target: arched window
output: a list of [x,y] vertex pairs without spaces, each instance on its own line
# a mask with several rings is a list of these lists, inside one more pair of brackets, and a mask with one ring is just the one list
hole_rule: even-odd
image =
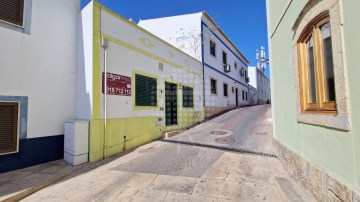
[[330,20],[328,11],[319,15],[308,24],[300,36],[298,42],[299,81],[300,85],[301,107],[303,113],[326,113],[337,114],[336,103],[335,85],[334,74],[333,55],[332,44]]

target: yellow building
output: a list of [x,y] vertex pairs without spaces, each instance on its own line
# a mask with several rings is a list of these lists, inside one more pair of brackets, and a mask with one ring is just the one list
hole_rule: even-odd
[[[79,59],[77,105],[77,119],[84,119],[90,121],[89,152],[89,161],[95,161],[162,137],[163,132],[185,128],[204,119],[203,101],[202,65],[199,61],[139,27],[131,21],[127,20],[98,3],[92,1],[81,11],[80,26]],[[103,94],[105,84],[107,88],[107,95]],[[103,78],[106,72],[106,80]]]

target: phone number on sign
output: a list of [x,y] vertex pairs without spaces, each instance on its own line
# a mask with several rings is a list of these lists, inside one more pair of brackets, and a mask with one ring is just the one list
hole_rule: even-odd
[[131,96],[131,89],[127,89],[114,87],[107,87],[107,94],[114,95],[127,95]]

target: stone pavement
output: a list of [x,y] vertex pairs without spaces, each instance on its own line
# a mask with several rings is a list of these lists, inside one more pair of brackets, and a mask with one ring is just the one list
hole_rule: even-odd
[[[200,178],[190,177],[163,175],[148,173],[140,173],[117,171],[112,168],[146,154],[146,150],[159,148],[169,143],[159,142],[153,142],[137,149],[125,155],[112,157],[96,163],[88,163],[72,171],[70,175],[51,185],[46,187],[24,199],[21,201],[220,201],[313,201],[310,197],[291,179],[286,174],[278,159],[269,157],[225,152]],[[3,184],[2,187],[8,187],[7,197],[13,187],[20,186],[29,188],[37,184],[43,179],[48,180],[50,176],[60,176],[59,173],[69,171],[71,167],[59,161],[28,169],[4,174],[0,177],[5,182],[5,175],[12,180],[8,183]],[[37,169],[35,173],[31,173],[33,169]],[[14,190],[22,190],[19,188]]]
[[[198,143],[204,145],[219,147],[226,149],[241,150],[259,153],[263,153],[276,156],[275,150],[272,144],[272,118],[270,105],[261,105],[259,106],[255,106],[236,109],[190,129],[169,138],[165,141],[183,143]],[[253,119],[249,121],[249,117],[253,117]]]
[[[24,201],[144,201],[215,201],[219,202],[248,201],[314,201],[296,182],[289,177],[277,158],[259,155],[222,151],[212,148],[200,147],[192,145],[182,145],[161,141],[155,141],[137,148],[94,163],[89,163],[78,166],[71,166],[62,161],[57,161],[0,175],[0,200],[16,201],[20,199]],[[186,151],[201,151],[202,154],[206,153],[211,156],[199,156],[194,160],[208,163],[193,164],[190,157],[186,157],[192,153]],[[172,161],[167,159],[157,160],[165,157],[158,154],[171,152],[176,150],[174,158],[179,158]],[[179,162],[176,166],[165,165],[170,163]],[[169,170],[182,166],[179,170]],[[149,162],[158,165],[152,167]],[[216,158],[210,154],[217,154]],[[199,170],[198,164],[203,167]],[[254,133],[259,132],[255,128]],[[184,158],[182,163],[180,158]]]

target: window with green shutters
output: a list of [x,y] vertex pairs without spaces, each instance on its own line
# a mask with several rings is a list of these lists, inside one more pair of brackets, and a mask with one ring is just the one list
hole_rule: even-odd
[[183,107],[193,107],[193,88],[189,87],[183,86]]
[[135,105],[138,106],[157,106],[157,80],[154,78],[136,74],[135,77]]

